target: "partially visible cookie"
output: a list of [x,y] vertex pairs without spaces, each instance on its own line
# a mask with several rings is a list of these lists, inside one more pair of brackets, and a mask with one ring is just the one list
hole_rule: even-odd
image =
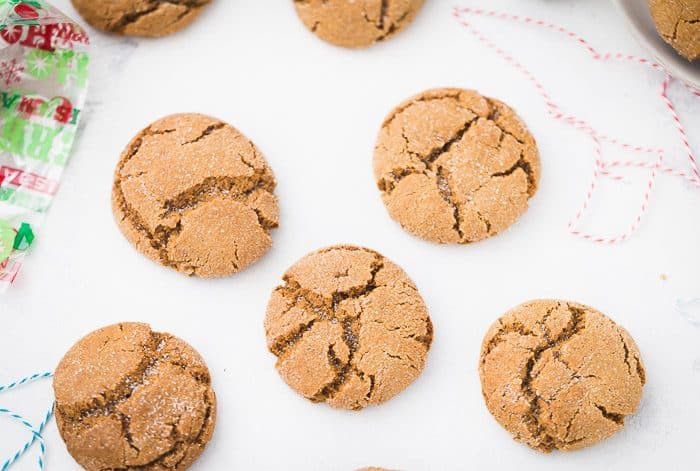
[[649,7],[658,32],[662,38],[684,57],[692,61],[700,59],[700,0],[649,0]]
[[131,36],[156,37],[164,36],[180,30],[188,25],[202,12],[203,8],[209,4],[212,0],[71,0],[75,8],[90,25],[103,31]]
[[127,146],[116,169],[112,194],[113,212],[124,235],[138,250],[157,262],[186,274],[204,277],[223,277],[242,270],[263,256],[272,245],[270,230],[278,226],[278,204],[274,192],[276,181],[268,163],[254,144],[233,127],[217,119],[197,114],[180,114],[163,118],[141,131]]
[[602,441],[623,428],[625,417],[637,411],[645,382],[645,372],[637,346],[626,330],[595,309],[573,302],[550,300],[538,300],[523,304],[508,312],[493,325],[484,338],[479,367],[483,395],[489,410],[499,423],[518,440],[537,450],[549,452],[555,449],[567,451],[580,449]]
[[276,366],[281,376],[290,387],[313,402],[325,402],[336,408],[357,410],[389,400],[413,382],[423,370],[433,335],[433,329],[427,309],[416,287],[401,268],[372,250],[350,246],[333,246],[307,255],[290,268],[283,277],[285,283],[275,289],[269,302],[265,322],[268,347],[278,358]]
[[74,459],[88,471],[100,471],[108,469],[155,471],[186,470],[200,456],[213,434],[216,416],[216,400],[207,367],[198,353],[190,346],[173,335],[153,332],[147,324],[123,323],[100,329],[86,336],[71,348],[58,365],[53,382],[56,404],[56,419],[60,433]]
[[429,90],[413,97],[396,108],[384,121],[376,143],[374,158],[374,174],[383,199],[391,216],[407,231],[421,238],[440,243],[471,243],[496,235],[512,225],[527,209],[530,198],[536,193],[540,176],[540,159],[535,139],[512,109],[500,101],[484,97],[474,91],[448,88]]
[[423,4],[425,0],[294,0],[294,5],[299,16],[309,30],[325,41],[338,46],[350,48],[358,48],[367,47],[390,37],[402,30],[411,23]]

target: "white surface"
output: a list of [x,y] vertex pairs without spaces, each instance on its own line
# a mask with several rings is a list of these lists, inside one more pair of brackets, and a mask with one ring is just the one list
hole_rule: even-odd
[[[97,34],[89,116],[52,212],[16,286],[0,302],[0,383],[39,370],[51,369],[78,338],[98,327],[124,320],[148,321],[157,329],[183,337],[200,351],[210,366],[221,409],[214,440],[193,470],[350,470],[370,464],[411,471],[468,469],[571,470],[693,470],[700,464],[700,329],[675,312],[676,298],[700,297],[700,192],[670,177],[660,177],[642,230],[629,242],[615,247],[595,245],[567,235],[566,222],[577,210],[591,173],[591,146],[584,136],[550,119],[531,86],[467,34],[451,16],[452,1],[430,0],[412,27],[389,42],[365,51],[347,51],[324,45],[302,27],[289,1],[218,1],[185,33],[157,41],[121,40]],[[192,110],[208,113],[231,122],[258,144],[277,173],[282,211],[282,227],[274,233],[274,248],[262,261],[233,278],[214,281],[192,280],[154,264],[133,250],[114,225],[109,205],[112,173],[122,148],[139,129],[166,113]],[[344,412],[309,403],[292,392],[275,373],[273,356],[266,351],[262,320],[269,295],[287,266],[312,249],[341,241],[375,248],[403,266],[416,282],[430,309],[436,336],[425,371],[416,383],[389,403],[357,413]],[[386,113],[400,101],[425,88],[445,85],[470,87],[512,103],[537,137],[544,162],[541,188],[525,217],[510,231],[489,241],[465,247],[436,246],[410,237],[388,218],[371,175],[373,140]],[[490,416],[482,402],[476,365],[481,339],[489,325],[511,306],[538,297],[568,298],[595,306],[627,328],[639,344],[649,374],[641,409],[620,433],[604,443],[581,452],[543,456],[513,441]],[[659,81],[644,70],[630,67],[599,68],[558,36],[502,22],[481,20],[502,45],[521,49],[566,106],[635,139],[670,148],[670,158],[682,164],[672,125],[653,95]],[[464,0],[463,5],[484,5],[561,22],[603,48],[644,54],[609,1]],[[639,186],[603,183],[586,228],[625,229],[638,203]],[[37,421],[49,399],[49,382],[0,396],[0,404],[9,405]],[[76,469],[52,422],[46,433],[49,471]],[[0,456],[6,456],[28,436],[20,427],[0,417]],[[700,106],[676,88],[679,108],[690,129],[700,130]],[[17,471],[35,469],[35,452],[16,467]],[[56,0],[58,6],[73,14],[68,0]]]
[[656,29],[648,7],[648,1],[630,0],[614,0],[619,7],[622,14],[626,16],[630,24],[630,28],[640,41],[660,64],[661,64],[673,75],[700,90],[700,61],[691,62],[683,58],[668,44],[661,38]]

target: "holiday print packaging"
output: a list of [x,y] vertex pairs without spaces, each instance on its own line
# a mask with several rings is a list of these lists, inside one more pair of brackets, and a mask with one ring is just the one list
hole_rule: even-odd
[[63,169],[68,161],[85,100],[88,78],[88,37],[83,29],[43,0],[0,0],[0,293],[6,290],[16,278],[27,250],[31,245],[57,190]]

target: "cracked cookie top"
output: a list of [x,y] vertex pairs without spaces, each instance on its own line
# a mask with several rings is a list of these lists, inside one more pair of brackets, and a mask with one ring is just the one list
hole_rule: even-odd
[[97,330],[82,339],[68,351],[57,367],[53,384],[56,401],[56,419],[60,433],[74,459],[88,471],[119,470],[137,470],[150,471],[183,470],[189,467],[203,451],[213,433],[216,414],[216,401],[207,367],[198,353],[183,341],[168,334],[153,332],[147,324],[122,323]]
[[274,193],[276,182],[270,167],[255,145],[233,127],[214,118],[196,114],[180,114],[161,119],[140,132],[125,149],[115,172],[112,199],[114,214],[124,235],[140,251],[152,259],[186,274],[204,277],[219,277],[233,274],[245,268],[263,256],[272,245],[270,230],[278,226],[278,203]]
[[374,171],[378,186],[391,216],[407,231],[421,238],[440,243],[471,243],[496,235],[510,226],[527,210],[529,200],[536,192],[540,176],[540,159],[534,138],[511,108],[496,100],[484,97],[473,91],[458,89],[434,89],[423,92],[400,105],[384,121],[377,140],[374,156]]
[[700,60],[700,1],[696,0],[649,0],[649,7],[658,32],[664,40],[672,46],[677,52],[690,61]]
[[434,333],[427,309],[416,287],[401,268],[372,250],[350,246],[332,246],[307,255],[290,268],[284,275],[284,284],[275,289],[269,302],[265,322],[268,347],[278,358],[276,367],[287,384],[300,394],[314,402],[325,402],[333,407],[354,410],[382,403],[392,398],[415,380],[423,370]]
[[645,382],[645,372],[637,346],[626,330],[601,313],[587,306],[567,301],[537,300],[520,305],[507,313],[490,328],[483,341],[479,368],[483,393],[488,409],[500,424],[518,440],[540,451],[549,452],[555,449],[569,451],[583,448],[604,440],[623,428],[625,417],[637,411]]
[[294,5],[299,16],[309,30],[325,41],[338,46],[350,48],[359,48],[366,47],[389,38],[410,24],[423,4],[425,0],[294,0]]
[[75,8],[90,25],[103,31],[131,36],[156,37],[164,36],[178,31],[191,23],[212,0],[71,0]]

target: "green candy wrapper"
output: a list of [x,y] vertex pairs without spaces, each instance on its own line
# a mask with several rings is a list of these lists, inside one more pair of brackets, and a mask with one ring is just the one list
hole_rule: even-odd
[[88,49],[89,38],[83,29],[56,9],[42,0],[0,0],[0,294],[10,286],[18,274],[27,250],[31,245],[57,191],[63,170],[68,161],[86,97],[89,59]]

